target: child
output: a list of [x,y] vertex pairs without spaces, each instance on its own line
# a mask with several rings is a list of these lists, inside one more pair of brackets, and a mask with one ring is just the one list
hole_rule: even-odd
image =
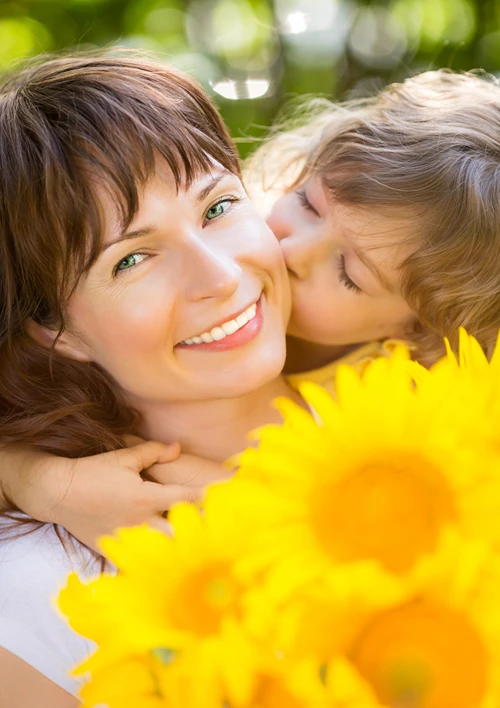
[[[415,358],[428,366],[443,353],[443,335],[454,343],[460,324],[476,337],[487,352],[491,352],[500,324],[500,88],[496,81],[469,74],[460,75],[444,71],[428,72],[387,88],[373,99],[336,106],[329,104],[302,126],[276,131],[254,155],[248,169],[250,184],[260,175],[264,189],[281,192],[267,219],[281,244],[291,281],[293,300],[287,368],[293,386],[303,376],[328,385],[339,361],[356,364],[391,351],[386,340],[401,338],[411,341]],[[138,475],[160,455],[144,445],[83,460],[67,461],[15,450],[4,451],[1,477],[4,492],[19,507],[38,519],[61,523],[87,544],[116,526],[157,519],[161,485],[139,502],[145,483]],[[182,457],[171,464],[154,466],[149,474],[165,483],[191,479],[193,461]],[[113,481],[127,472],[130,486],[121,485],[121,499],[116,504]],[[198,461],[197,484],[218,474]],[[178,453],[162,451],[170,459]],[[65,480],[62,500],[61,480]]]
[[[252,178],[260,174],[265,188],[284,192],[271,209],[268,221],[281,243],[291,280],[293,309],[289,327],[292,343],[287,369],[303,371],[338,357],[354,345],[390,337],[410,339],[415,349],[415,359],[428,366],[443,354],[443,336],[455,343],[459,326],[464,326],[491,353],[500,325],[500,231],[499,227],[500,155],[500,87],[497,80],[443,70],[423,73],[400,84],[391,85],[372,99],[341,105],[327,105],[303,127],[277,133],[252,157]],[[304,349],[307,342],[307,358],[296,356],[294,348]]]

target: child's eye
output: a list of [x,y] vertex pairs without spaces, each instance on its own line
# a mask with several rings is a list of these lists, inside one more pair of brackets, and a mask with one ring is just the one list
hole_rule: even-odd
[[230,208],[231,204],[241,200],[237,197],[224,197],[213,205],[208,209],[205,216],[206,220],[211,221],[221,216]]
[[148,257],[146,254],[137,253],[133,253],[128,255],[119,262],[115,267],[113,271],[113,275],[115,275],[119,272],[129,270],[135,266],[144,259]]
[[339,275],[340,281],[344,284],[346,288],[350,289],[357,293],[361,293],[362,292],[361,288],[353,282],[346,272],[345,267],[345,259],[344,255],[340,255],[338,262]]
[[319,217],[320,215],[316,209],[312,205],[307,197],[305,190],[296,190],[295,194],[297,195],[302,206],[307,210]]

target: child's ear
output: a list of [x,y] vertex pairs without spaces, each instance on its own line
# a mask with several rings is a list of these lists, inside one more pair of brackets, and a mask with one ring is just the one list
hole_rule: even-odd
[[87,347],[81,340],[71,333],[64,331],[61,336],[57,339],[58,331],[39,324],[32,320],[28,323],[27,330],[30,337],[39,344],[49,350],[55,344],[54,349],[61,354],[76,361],[87,362],[91,360]]
[[421,324],[417,316],[412,314],[405,321],[401,322],[396,332],[392,337],[394,339],[403,339],[410,337],[420,331],[421,327]]

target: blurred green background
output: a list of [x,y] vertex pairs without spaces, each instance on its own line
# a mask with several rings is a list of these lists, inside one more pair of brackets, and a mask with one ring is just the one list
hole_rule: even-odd
[[[18,58],[51,50],[103,46],[129,46],[153,51],[160,60],[174,63],[196,76],[214,97],[234,137],[261,134],[286,99],[304,93],[318,93],[336,98],[368,95],[386,83],[426,69],[444,66],[459,70],[480,67],[492,73],[500,73],[500,0],[88,0],[22,0],[7,2],[0,0],[0,66],[9,65]],[[248,145],[242,144],[242,154],[248,150]]]

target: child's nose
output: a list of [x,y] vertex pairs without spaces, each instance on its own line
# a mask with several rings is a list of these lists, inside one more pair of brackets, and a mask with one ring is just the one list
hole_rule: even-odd
[[293,228],[290,217],[282,206],[278,204],[272,208],[266,218],[266,222],[273,232],[278,241],[281,241],[289,236],[293,233]]
[[306,279],[310,274],[314,260],[314,255],[311,247],[312,245],[307,238],[302,238],[295,234],[281,240],[280,244],[287,269],[295,276],[300,279]]

